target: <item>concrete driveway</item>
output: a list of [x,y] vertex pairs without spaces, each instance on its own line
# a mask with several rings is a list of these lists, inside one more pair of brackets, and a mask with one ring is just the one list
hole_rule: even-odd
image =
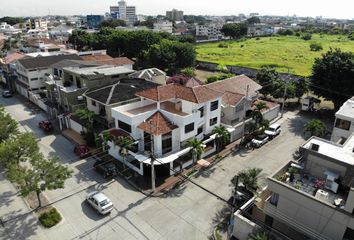
[[[80,239],[208,239],[214,227],[220,219],[220,212],[225,207],[222,202],[196,186],[189,183],[183,185],[162,197],[147,197],[135,189],[122,179],[105,180],[92,169],[93,160],[89,158],[80,160],[72,153],[73,144],[61,135],[45,135],[37,126],[37,122],[47,117],[40,112],[35,114],[16,98],[0,99],[0,104],[6,105],[6,110],[26,129],[33,132],[40,141],[41,150],[47,155],[58,155],[64,163],[74,170],[74,176],[66,182],[65,190],[47,191],[46,195],[63,216],[63,221],[58,225],[50,229],[44,229],[37,224],[32,215],[20,218],[24,225],[12,229],[10,224],[5,224],[6,230],[0,232],[2,240],[15,235],[14,231],[21,232],[18,239]],[[197,183],[226,199],[230,198],[231,190],[229,183],[231,178],[239,171],[248,167],[259,167],[263,169],[263,183],[266,176],[272,173],[283,164],[292,158],[292,153],[305,141],[301,134],[303,124],[307,121],[289,111],[281,121],[282,127],[282,134],[259,149],[228,157],[207,171],[192,179]],[[111,199],[115,206],[114,212],[107,216],[98,216],[84,201],[86,194],[94,190],[101,190]],[[5,217],[7,209],[11,211],[17,207],[24,208],[23,203],[17,204],[21,199],[13,192],[8,196],[0,195],[1,202],[6,198],[17,199],[8,202],[8,207],[0,212]],[[28,226],[27,221],[34,221],[29,231],[24,231]],[[10,186],[5,180],[0,180],[4,185]],[[1,183],[0,192],[4,191]]]

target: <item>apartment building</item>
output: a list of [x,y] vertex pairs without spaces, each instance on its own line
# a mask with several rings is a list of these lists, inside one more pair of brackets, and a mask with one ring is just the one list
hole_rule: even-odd
[[[216,150],[215,143],[215,137],[212,133],[213,128],[220,125],[221,102],[222,94],[204,86],[199,86],[191,88],[175,84],[169,84],[149,89],[136,93],[136,96],[140,97],[140,101],[120,106],[112,109],[112,116],[115,120],[116,129],[122,130],[130,135],[136,142],[136,146],[134,151],[129,151],[129,156],[125,161],[128,166],[139,174],[144,175],[151,163],[150,155],[153,154],[156,158],[155,164],[158,172],[161,171],[166,175],[171,175],[192,164],[191,158],[184,157],[189,153],[190,149],[185,146],[187,140],[194,138],[203,140],[205,146],[205,150],[202,157],[210,154]],[[123,161],[117,150],[117,146],[110,142],[110,147],[109,153],[118,160]]]
[[29,92],[34,92],[46,88],[45,83],[46,75],[51,73],[52,71],[50,67],[51,65],[63,60],[67,59],[74,60],[82,60],[79,56],[75,54],[70,55],[64,55],[48,56],[44,57],[40,56],[32,58],[25,58],[21,59],[16,62],[16,77],[17,75],[16,84],[16,91],[25,97],[29,98]]
[[127,25],[132,26],[133,26],[136,21],[137,21],[136,8],[135,6],[127,6],[126,2],[123,0],[118,2],[118,6],[111,6],[110,9],[110,13],[112,18],[115,19],[120,19],[126,21]]
[[221,32],[222,24],[210,23],[212,24],[206,24],[202,25],[198,24],[196,26],[196,36],[199,37],[205,37],[208,39],[221,39],[223,38],[223,34]]
[[17,60],[27,57],[27,56],[21,53],[19,53],[15,52],[15,53],[8,54],[7,56],[1,59],[0,60],[0,80],[4,86],[8,89],[14,92],[16,88],[15,84],[16,76],[16,64]]
[[354,137],[352,134],[343,145],[315,137],[310,138],[301,148],[304,158],[303,164],[292,162],[287,164],[274,174],[268,178],[268,190],[272,192],[270,196],[266,201],[264,205],[264,212],[267,216],[265,221],[273,227],[294,239],[354,239],[354,187],[353,183],[354,175]]
[[57,89],[58,95],[56,99],[64,112],[73,112],[80,107],[85,106],[85,101],[83,94],[89,89],[105,86],[109,85],[123,78],[127,78],[129,74],[133,73],[135,71],[121,66],[99,65],[92,63],[81,61],[76,64],[68,62],[63,62],[59,64],[70,64],[70,66],[61,68],[58,65],[52,66],[54,72],[49,74],[46,79],[47,90],[54,93],[54,88]]
[[346,101],[336,113],[335,116],[336,118],[331,137],[331,141],[340,143],[344,143],[348,138],[354,131],[354,96]]
[[168,21],[159,21],[155,23],[154,22],[154,26],[153,31],[158,32],[164,32],[171,33],[172,35],[173,31],[173,26],[172,22]]
[[171,11],[166,11],[166,18],[167,18],[172,21],[183,21],[184,19],[183,20],[184,14],[184,12],[176,9],[172,9]]

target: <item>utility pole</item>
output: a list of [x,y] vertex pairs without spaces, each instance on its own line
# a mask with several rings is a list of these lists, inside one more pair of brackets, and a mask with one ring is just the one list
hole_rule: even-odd
[[[286,79],[285,81],[284,93],[283,96],[282,101],[281,114],[280,118],[284,117],[283,116],[285,101],[286,94],[287,92],[287,88],[289,83]],[[288,69],[288,75],[289,73],[289,67]]]
[[246,98],[243,103],[243,108],[244,114],[242,122],[242,132],[241,139],[240,143],[243,143],[245,131],[245,127],[246,113],[246,101],[248,101],[249,87],[249,85],[247,85],[246,92]]
[[151,145],[150,157],[151,161],[151,179],[152,193],[154,193],[156,189],[155,184],[155,174],[154,163],[155,159],[154,152],[154,138],[152,132],[152,124],[153,123],[149,122],[150,129]]
[[231,233],[233,221],[233,215],[235,210],[234,206],[236,205],[236,201],[238,189],[238,183],[239,177],[238,175],[234,176],[236,177],[235,187],[233,191],[233,199],[232,203],[230,216],[227,232],[227,239],[231,239],[231,235],[232,235]]

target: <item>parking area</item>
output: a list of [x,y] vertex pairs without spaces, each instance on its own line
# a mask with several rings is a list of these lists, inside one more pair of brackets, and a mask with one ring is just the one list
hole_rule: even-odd
[[[31,214],[16,220],[18,227],[14,228],[10,221],[0,233],[2,239],[162,239],[208,239],[214,227],[218,222],[218,214],[224,207],[224,203],[195,185],[188,183],[172,190],[167,194],[161,197],[150,197],[143,194],[124,180],[118,177],[111,180],[106,180],[93,169],[93,158],[80,159],[72,152],[74,144],[59,134],[55,135],[46,134],[37,127],[38,121],[45,119],[45,115],[41,113],[34,114],[30,109],[15,97],[6,99],[0,98],[0,104],[6,105],[6,109],[25,129],[34,133],[39,140],[41,150],[47,155],[58,155],[64,163],[74,170],[74,176],[66,182],[65,189],[45,192],[46,196],[62,214],[63,220],[60,224],[50,229],[41,228]],[[280,121],[282,128],[281,134],[263,146],[258,149],[240,152],[226,158],[206,171],[193,178],[195,182],[224,198],[228,199],[231,193],[230,180],[238,171],[248,167],[259,167],[263,169],[262,184],[265,184],[265,177],[274,172],[283,164],[292,158],[292,154],[305,140],[302,134],[302,128],[307,120],[296,113],[288,112]],[[115,207],[110,215],[102,217],[84,202],[86,194],[94,189],[104,192],[112,201]],[[5,194],[0,195],[0,202],[4,202],[6,197],[16,200],[8,201],[8,209],[16,209],[12,204],[23,200],[13,191],[6,196]],[[10,216],[2,207],[2,217],[6,218]],[[10,217],[16,217],[18,213],[13,213]],[[7,181],[1,179],[2,183]]]

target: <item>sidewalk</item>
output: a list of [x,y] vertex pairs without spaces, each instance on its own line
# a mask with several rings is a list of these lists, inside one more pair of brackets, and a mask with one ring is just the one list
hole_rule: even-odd
[[[8,181],[4,177],[4,173],[5,172],[1,171],[0,176],[0,200],[1,204],[0,211],[0,215],[3,225],[0,225],[0,239],[14,239],[18,240],[33,239],[45,239],[38,236],[38,232],[42,230],[38,219],[24,201],[22,197],[18,196],[17,192],[14,186]],[[43,234],[40,235],[44,236]]]

